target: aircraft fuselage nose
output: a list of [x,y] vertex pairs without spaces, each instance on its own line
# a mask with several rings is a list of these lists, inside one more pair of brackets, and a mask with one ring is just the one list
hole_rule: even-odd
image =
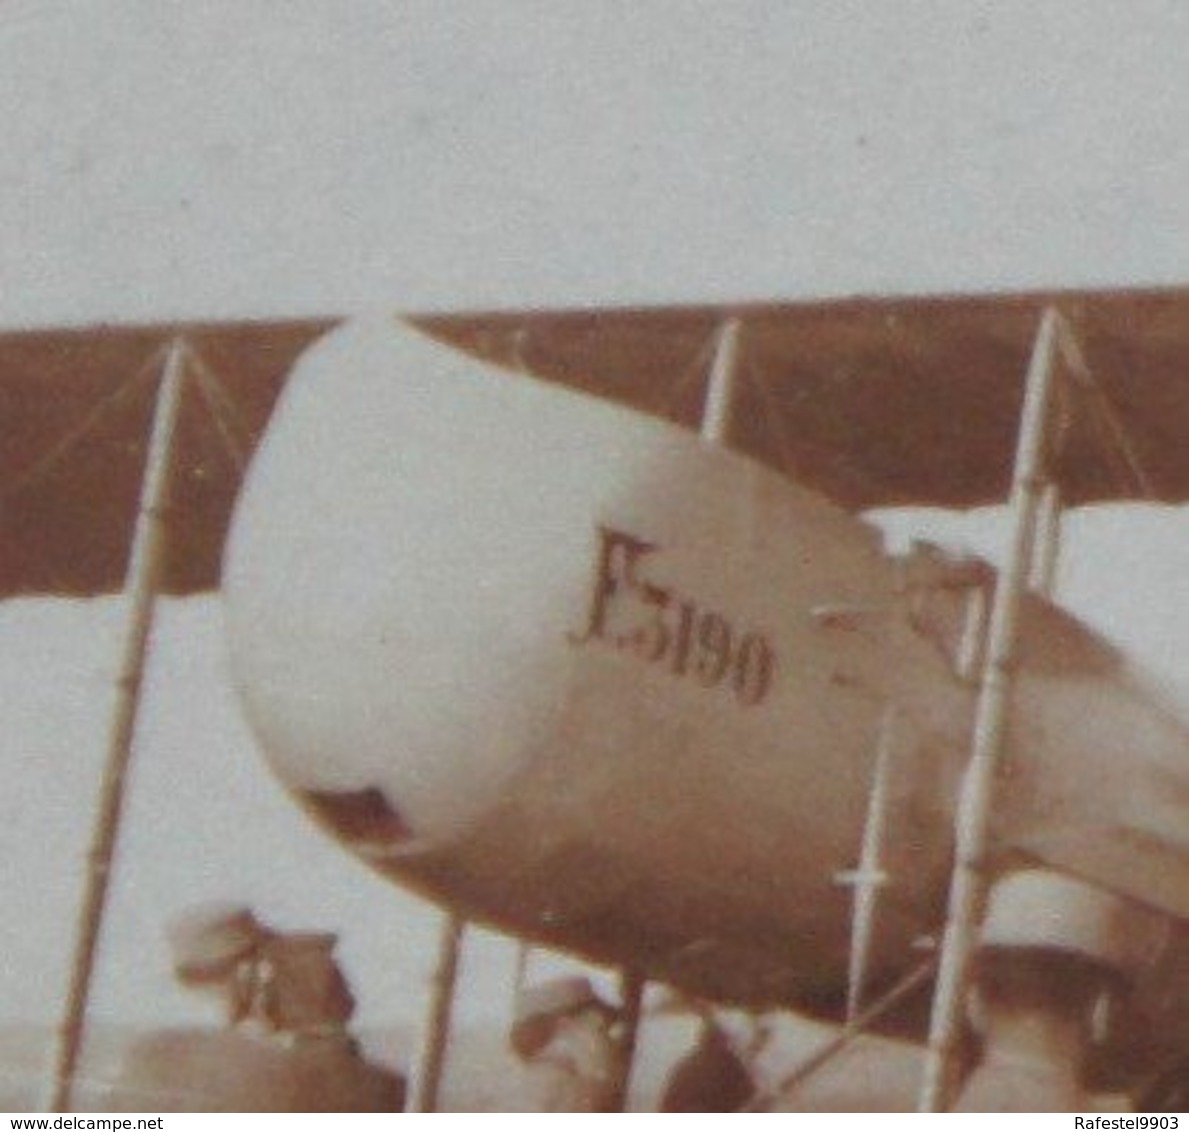
[[[300,362],[254,463],[239,506],[225,565],[225,589],[234,668],[247,710],[273,767],[292,787],[317,797],[353,798],[354,821],[396,829],[378,816],[383,805],[396,814],[407,838],[430,844],[454,838],[479,819],[533,752],[553,710],[556,676],[549,649],[540,648],[542,625],[551,622],[549,603],[583,600],[565,593],[565,579],[585,585],[568,566],[577,554],[565,531],[572,505],[564,493],[539,491],[542,482],[566,477],[560,455],[525,432],[491,427],[491,399],[468,396],[476,380],[473,361],[392,325],[348,327],[324,340]],[[468,442],[482,450],[485,465],[509,469],[501,478],[468,473]],[[588,535],[582,524],[570,523],[580,544]],[[567,474],[578,485],[584,475],[579,468]]]

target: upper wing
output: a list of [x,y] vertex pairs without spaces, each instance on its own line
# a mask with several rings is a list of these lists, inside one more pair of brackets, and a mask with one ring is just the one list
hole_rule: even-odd
[[[1000,500],[1007,492],[1025,372],[1041,312],[1054,302],[1080,342],[1097,391],[1072,398],[1061,445],[1061,480],[1068,500],[1078,502],[1140,495],[1135,470],[1143,469],[1146,494],[1167,501],[1189,500],[1189,447],[1183,444],[1183,423],[1189,415],[1189,290],[1027,295],[451,315],[415,320],[442,338],[511,368],[595,393],[696,428],[716,333],[729,317],[742,322],[734,445],[850,508],[916,504],[967,506]],[[182,418],[174,496],[176,514],[163,588],[177,594],[217,586],[222,545],[243,462],[260,435],[293,360],[336,319],[12,332],[0,338],[0,595],[27,592],[92,593],[119,588],[125,566],[163,348],[179,336],[187,342],[195,372]]]
[[[264,428],[287,373],[300,351],[331,324],[327,322],[168,326],[35,331],[0,335],[0,595],[27,593],[94,593],[120,589],[128,557],[155,396],[167,347],[179,335],[188,343],[196,379],[189,382],[180,423],[172,492],[175,521],[171,525],[163,589],[183,593],[217,586],[223,539],[246,456]],[[206,396],[214,382],[198,380],[200,368],[216,380],[227,402],[214,412]]]

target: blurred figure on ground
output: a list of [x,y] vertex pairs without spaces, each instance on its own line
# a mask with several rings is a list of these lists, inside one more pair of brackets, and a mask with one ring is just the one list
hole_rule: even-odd
[[671,1071],[660,1101],[660,1112],[739,1112],[754,1096],[754,1083],[746,1065],[726,1033],[717,1023],[712,1013],[706,1012],[703,1016],[697,1040],[692,1049],[678,1061]]
[[756,1087],[748,1062],[763,1044],[765,1031],[755,1016],[748,1016],[745,1027],[735,1027],[740,1033],[732,1033],[720,1020],[716,1011],[709,1003],[676,991],[668,991],[653,1009],[656,1015],[693,1016],[699,1024],[695,1043],[671,1068],[659,1100],[659,1112],[732,1112],[741,1110],[754,1098]]
[[271,1020],[274,1010],[271,965],[265,957],[265,945],[274,934],[260,923],[249,907],[229,904],[207,904],[188,909],[170,922],[166,930],[176,977],[185,987],[216,996],[220,1000],[226,1021],[231,1026],[245,1025],[267,1031],[275,1028]]
[[366,1061],[347,1027],[356,1003],[334,954],[337,936],[319,932],[278,932],[262,924],[248,907],[228,903],[193,907],[169,923],[167,933],[175,975],[185,986],[218,997],[227,1026],[221,1030],[161,1030],[131,1046],[113,1096],[114,1111],[402,1111],[407,1087],[403,1077]]
[[356,1002],[334,955],[337,936],[322,932],[278,932],[261,924],[249,907],[218,904],[195,907],[173,921],[167,930],[177,977],[185,986],[215,994],[222,998],[228,1023],[274,1036],[287,1044],[318,1040],[352,1042],[347,1028]]
[[615,1031],[618,1013],[596,994],[588,978],[577,976],[550,980],[521,992],[510,1037],[514,1051],[530,1068],[538,1084],[539,1112],[610,1112],[619,1110],[625,1068],[621,1044]]
[[1071,1112],[1099,1110],[1098,1099],[1086,1089],[1083,1079],[1086,1061],[1095,1042],[1111,982],[1111,972],[1094,963],[1063,954],[1037,951],[1029,953],[997,954],[992,951],[979,955],[979,984],[972,996],[973,1015],[983,1042],[983,1055],[962,1088],[953,1111],[979,1113],[1006,1112]]

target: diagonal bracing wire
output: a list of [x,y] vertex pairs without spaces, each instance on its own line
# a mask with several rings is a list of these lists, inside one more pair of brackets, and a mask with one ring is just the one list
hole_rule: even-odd
[[935,956],[929,956],[910,970],[886,992],[855,1017],[847,1022],[838,1032],[796,1066],[773,1086],[762,1090],[740,1111],[764,1111],[766,1107],[789,1095],[792,1091],[815,1075],[846,1050],[884,1016],[904,1002],[933,976],[937,965]]
[[125,403],[139,386],[158,374],[169,344],[162,344],[154,350],[131,377],[122,382],[112,391],[98,401],[81,421],[64,435],[43,455],[10,483],[0,488],[0,504],[10,500],[32,487],[53,471],[107,416]]
[[1057,317],[1058,337],[1062,358],[1079,389],[1087,395],[1086,403],[1108,458],[1114,457],[1117,475],[1120,465],[1137,491],[1147,500],[1155,499],[1156,495],[1153,482],[1144,468],[1138,454],[1138,449],[1114,406],[1086,360],[1077,336],[1063,317]]
[[185,343],[185,357],[233,465],[241,476],[246,471],[251,432],[238,408],[223,384],[209,365],[190,344]]
[[754,358],[748,358],[747,363],[752,387],[757,389],[764,408],[762,418],[765,425],[765,430],[775,446],[777,457],[779,461],[778,470],[791,478],[795,478],[800,461],[781,424],[781,407],[770,385],[768,377],[760,371]]

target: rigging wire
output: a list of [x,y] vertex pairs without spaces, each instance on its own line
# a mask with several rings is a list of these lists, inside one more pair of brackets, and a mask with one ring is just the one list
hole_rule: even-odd
[[693,356],[670,381],[666,396],[662,403],[663,418],[672,421],[679,421],[680,404],[683,397],[696,382],[705,383],[708,379],[710,369],[717,350],[719,338],[723,325],[730,321],[729,317],[715,324],[706,338],[695,352]]
[[98,401],[79,423],[65,434],[40,458],[8,484],[0,488],[0,504],[7,502],[38,483],[56,469],[77,446],[113,412],[127,401],[135,389],[148,378],[157,374],[162,366],[169,343],[163,343],[153,350],[135,373]]
[[741,1111],[763,1111],[765,1107],[801,1084],[846,1050],[876,1022],[927,982],[934,973],[937,965],[936,956],[929,956],[900,979],[885,993],[859,1014],[844,1025],[842,1029],[772,1086],[759,1092]]
[[750,386],[757,389],[763,405],[762,418],[764,422],[765,430],[775,447],[778,462],[777,470],[792,479],[797,480],[796,471],[800,462],[780,423],[780,407],[776,396],[769,383],[768,377],[761,372],[754,357],[748,357],[747,362],[750,379]]
[[1102,385],[1087,362],[1077,335],[1064,317],[1059,315],[1057,323],[1061,354],[1072,379],[1086,395],[1085,404],[1089,410],[1091,426],[1095,429],[1108,461],[1112,462],[1117,486],[1122,490],[1126,487],[1124,479],[1129,479],[1132,487],[1148,502],[1157,497],[1154,483],[1144,467],[1139,455],[1139,449]]
[[188,341],[185,345],[185,355],[203,398],[233,466],[241,477],[246,470],[251,443],[251,431],[237,405],[216,373]]

